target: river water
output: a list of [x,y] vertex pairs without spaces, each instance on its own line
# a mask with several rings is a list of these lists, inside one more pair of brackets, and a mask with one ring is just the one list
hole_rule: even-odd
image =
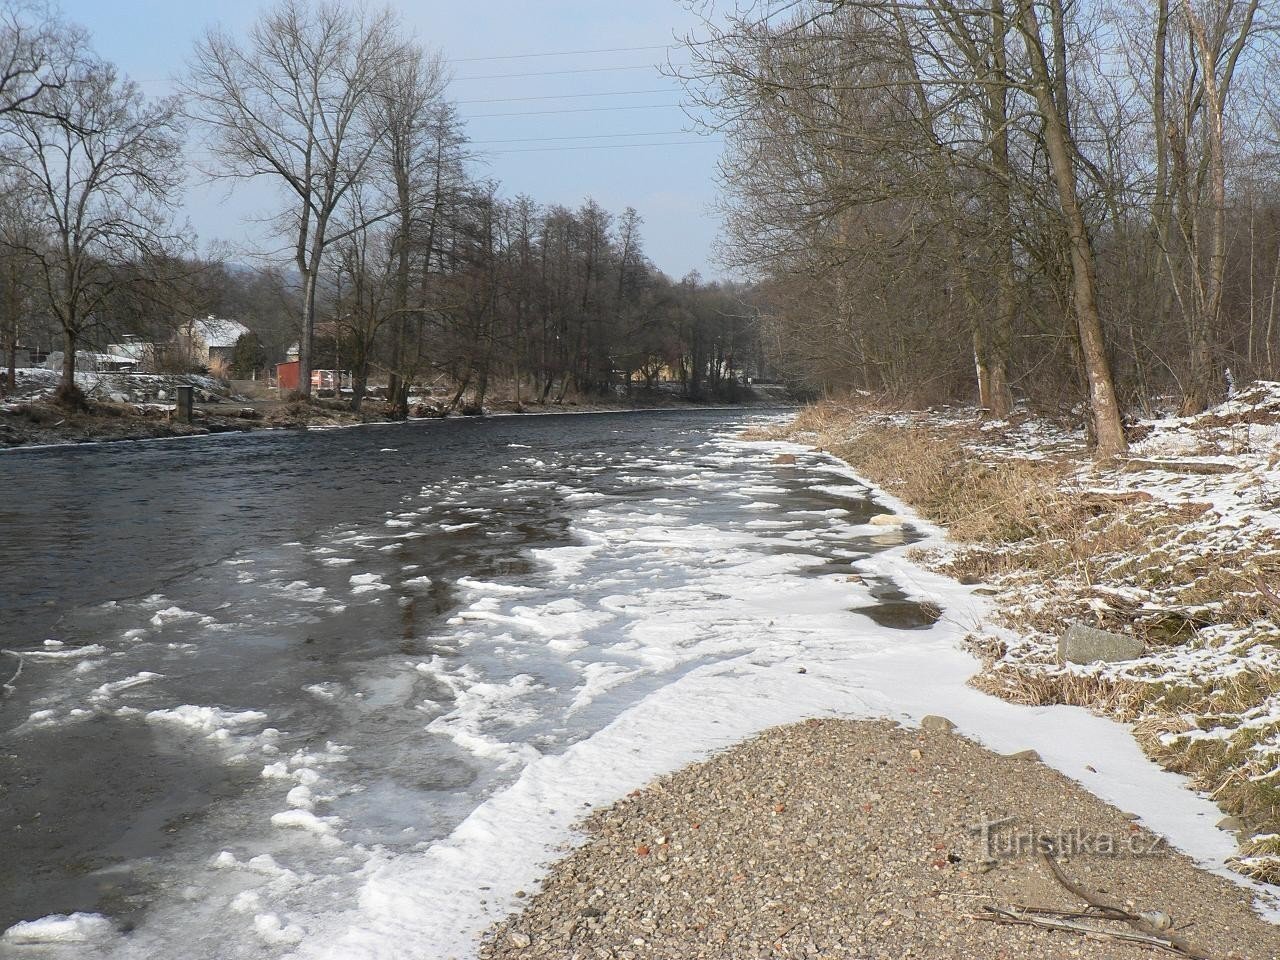
[[913,534],[866,524],[882,509],[828,457],[738,442],[742,426],[780,416],[732,410],[467,420],[20,452],[0,456],[0,678],[16,673],[0,703],[0,928],[53,915],[83,915],[0,940],[0,953],[17,956],[271,957],[316,948],[317,919],[349,908],[387,866],[431,851],[485,802],[535,764],[618,726],[627,711],[708,666],[751,662],[803,673],[806,583],[871,631],[929,630],[937,614],[858,564]]

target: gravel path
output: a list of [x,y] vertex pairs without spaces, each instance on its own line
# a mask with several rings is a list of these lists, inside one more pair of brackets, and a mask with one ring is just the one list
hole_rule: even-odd
[[[1166,913],[1181,936],[1210,957],[1225,960],[1274,960],[1280,956],[1280,930],[1251,911],[1249,893],[1171,852],[1132,820],[1034,759],[1003,758],[944,730],[911,731],[884,722],[816,721],[780,728],[658,781],[589,818],[589,841],[558,864],[524,911],[492,930],[480,952],[484,960],[523,958],[852,958],[856,960],[925,958],[1152,960],[1177,954],[1115,939],[972,919],[987,906],[1028,905],[1080,912],[1086,904],[1061,886],[1029,844],[1033,836],[1065,837],[1076,853],[1060,844],[1057,862],[1072,880],[1132,912]],[[992,830],[989,845],[970,826],[1010,816],[1017,820]],[[1106,928],[1133,932],[1120,922]]]

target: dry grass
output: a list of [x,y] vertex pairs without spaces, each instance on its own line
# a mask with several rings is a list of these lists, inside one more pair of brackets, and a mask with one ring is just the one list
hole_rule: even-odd
[[[894,415],[848,403],[828,402],[804,410],[791,425],[760,438],[809,441],[850,463],[862,475],[911,504],[922,516],[947,527],[956,548],[932,560],[933,567],[967,582],[989,581],[999,589],[995,622],[1026,641],[1018,648],[985,633],[970,637],[970,647],[986,666],[973,682],[980,689],[1017,703],[1078,705],[1134,723],[1137,741],[1158,763],[1190,777],[1194,785],[1265,833],[1247,849],[1237,868],[1261,879],[1280,879],[1280,839],[1268,840],[1269,832],[1280,833],[1280,768],[1263,744],[1280,741],[1280,723],[1266,723],[1272,698],[1280,698],[1280,674],[1248,654],[1257,646],[1280,648],[1280,599],[1266,584],[1280,584],[1280,544],[1271,532],[1256,530],[1215,532],[1213,525],[1197,524],[1209,504],[1168,504],[1139,492],[1108,494],[1084,488],[1076,479],[1083,462],[1068,455],[1052,459],[990,458],[971,452],[981,437],[976,424]],[[1055,662],[1053,640],[1074,620],[1139,636],[1150,654],[1124,671],[1068,671]],[[1186,666],[1198,657],[1220,669],[1199,675]]]

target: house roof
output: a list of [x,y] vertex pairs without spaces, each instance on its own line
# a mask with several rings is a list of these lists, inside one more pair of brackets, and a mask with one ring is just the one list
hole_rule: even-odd
[[200,318],[192,320],[192,332],[210,348],[218,348],[233,347],[240,336],[251,332],[246,326],[232,319],[209,316],[205,318]]

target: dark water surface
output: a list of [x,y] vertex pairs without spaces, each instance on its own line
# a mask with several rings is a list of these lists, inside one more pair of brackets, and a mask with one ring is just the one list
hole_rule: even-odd
[[[872,537],[853,542],[843,530],[879,511],[857,491],[829,492],[800,466],[739,468],[711,440],[763,416],[762,411],[686,411],[501,418],[0,453],[0,649],[0,681],[23,669],[0,703],[0,925],[72,910],[101,913],[126,932],[153,910],[189,918],[198,908],[172,895],[179,865],[274,854],[306,876],[355,871],[365,851],[412,849],[445,835],[531,751],[554,752],[602,727],[630,703],[699,664],[709,653],[659,659],[607,632],[626,576],[661,585],[664,571],[596,568],[582,602],[555,600],[554,584],[528,609],[507,598],[535,592],[538,552],[574,546],[573,520],[585,503],[607,506],[632,525],[650,516],[722,531],[761,556],[788,554],[788,533],[811,534],[812,575],[844,578],[856,560],[880,549]],[[892,627],[923,628],[936,616],[879,581],[856,609]],[[220,941],[216,914],[194,956],[258,956],[251,944]],[[351,894],[336,882],[307,886],[306,910]],[[611,670],[627,683],[593,701],[573,698]],[[522,644],[545,633],[546,648]]]

